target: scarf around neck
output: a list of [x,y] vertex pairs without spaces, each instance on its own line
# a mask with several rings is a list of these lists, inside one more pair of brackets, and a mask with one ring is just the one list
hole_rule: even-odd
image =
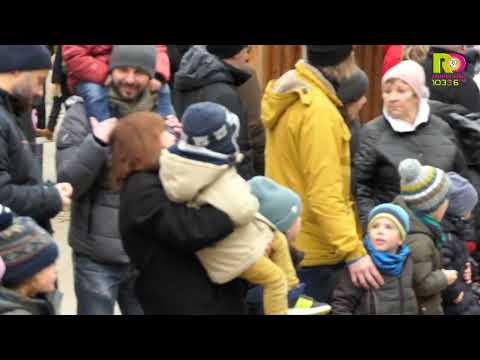
[[410,249],[408,245],[404,244],[400,246],[396,254],[394,254],[376,250],[371,243],[368,235],[365,235],[364,240],[365,246],[373,261],[379,270],[382,274],[397,277],[399,277],[403,269],[405,262],[407,258],[410,253]]
[[429,215],[424,214],[416,212],[415,215],[420,219],[422,223],[428,227],[432,232],[434,235],[434,242],[437,249],[441,249],[443,245],[446,240],[446,238],[445,234],[442,229],[440,223],[433,218]]
[[419,107],[415,121],[413,124],[411,124],[405,121],[391,117],[387,112],[385,106],[383,109],[383,114],[385,118],[388,122],[394,131],[398,133],[403,133],[414,132],[420,125],[429,121],[430,113],[431,113],[430,106],[426,99],[420,99]]
[[139,112],[152,112],[156,106],[158,99],[158,93],[153,93],[147,89],[136,101],[128,102],[124,101],[111,86],[108,93],[109,97],[109,107],[112,114],[118,118],[124,117],[132,113]]

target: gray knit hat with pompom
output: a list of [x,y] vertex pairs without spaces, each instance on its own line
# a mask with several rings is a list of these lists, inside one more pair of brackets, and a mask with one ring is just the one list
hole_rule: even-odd
[[401,194],[409,208],[415,211],[427,214],[431,214],[437,210],[444,202],[448,197],[450,189],[450,182],[446,173],[440,169],[430,166],[423,166],[417,159],[405,159],[400,164],[398,169],[401,179]]

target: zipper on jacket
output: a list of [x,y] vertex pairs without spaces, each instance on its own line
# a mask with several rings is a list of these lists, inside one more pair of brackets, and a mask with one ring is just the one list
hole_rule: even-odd
[[400,295],[400,314],[403,315],[405,311],[404,310],[404,291],[402,284],[401,275],[401,273],[399,277]]
[[368,291],[367,298],[367,315],[376,315],[375,304],[375,298],[372,290],[369,289]]

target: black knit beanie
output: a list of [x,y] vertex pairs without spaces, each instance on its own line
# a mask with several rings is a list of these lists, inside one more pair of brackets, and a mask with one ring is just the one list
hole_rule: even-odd
[[366,94],[369,86],[369,80],[367,76],[364,71],[357,67],[357,68],[351,77],[344,79],[339,83],[339,87],[337,91],[337,97],[341,100],[344,105],[347,105],[353,103],[361,98]]
[[220,58],[221,59],[227,59],[232,57],[241,52],[244,48],[248,47],[248,45],[207,45],[206,48],[208,52]]
[[0,45],[0,73],[6,73],[12,71],[27,71],[49,69],[52,67],[50,52],[45,45]]
[[351,53],[353,49],[353,45],[306,45],[308,61],[311,65],[316,66],[324,67],[329,66],[334,66],[339,64],[346,59]]

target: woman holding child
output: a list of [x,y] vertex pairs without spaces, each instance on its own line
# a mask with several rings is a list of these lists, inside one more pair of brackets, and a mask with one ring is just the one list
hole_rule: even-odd
[[195,254],[196,251],[213,244],[233,232],[234,225],[227,215],[211,206],[207,205],[196,208],[189,207],[185,204],[176,204],[168,199],[165,191],[159,179],[159,160],[161,151],[173,143],[158,116],[152,113],[136,113],[123,119],[115,130],[112,140],[112,178],[114,186],[121,189],[120,228],[125,250],[139,271],[136,287],[136,292],[145,314],[246,314],[245,298],[246,288],[243,281],[236,279],[223,285],[217,285],[211,282]]

